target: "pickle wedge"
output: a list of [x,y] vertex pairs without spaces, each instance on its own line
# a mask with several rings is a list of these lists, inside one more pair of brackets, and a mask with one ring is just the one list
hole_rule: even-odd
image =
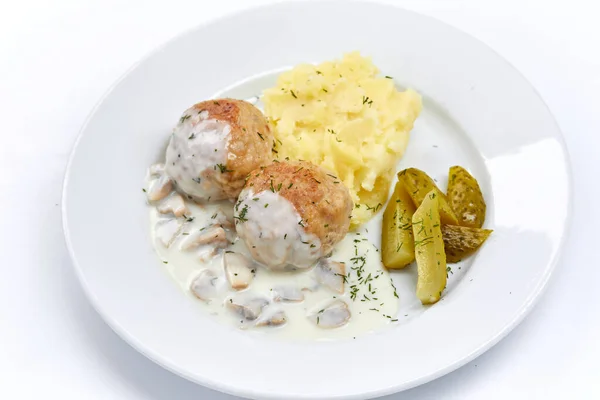
[[441,231],[445,249],[447,263],[454,263],[458,262],[474,253],[486,240],[492,232],[492,230],[450,225],[443,225]]
[[412,217],[415,211],[415,207],[411,198],[406,190],[403,182],[398,181],[391,197],[383,214],[382,229],[382,261],[385,267],[389,269],[400,269],[411,263],[415,258],[414,242],[412,226]]
[[458,225],[458,220],[446,197],[439,189],[431,178],[424,172],[415,168],[408,168],[398,173],[398,180],[404,184],[408,193],[411,197],[414,203],[415,207],[419,207],[422,202],[428,193],[435,189],[439,202],[439,211],[442,223],[453,225]]
[[439,300],[446,285],[447,278],[446,263],[446,255],[444,249],[444,243],[442,238],[441,223],[439,208],[439,201],[441,196],[435,188],[426,195],[421,204],[415,212],[412,218],[412,224],[414,236],[415,255],[417,264],[418,274],[416,294],[423,304],[431,304],[435,303]]
[[457,216],[459,225],[475,228],[480,228],[484,225],[486,210],[486,205],[477,180],[468,172],[463,168],[459,166],[452,166],[449,171],[449,175],[447,197],[452,208]]

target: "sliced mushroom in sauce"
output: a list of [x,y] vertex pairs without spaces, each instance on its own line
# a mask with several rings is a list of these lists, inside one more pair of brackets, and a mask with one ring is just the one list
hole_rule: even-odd
[[226,301],[228,308],[240,315],[244,319],[249,321],[253,321],[257,319],[262,312],[263,308],[269,304],[269,300],[259,297],[253,297],[255,298],[237,299],[230,299]]
[[163,214],[167,214],[171,213],[177,217],[180,217],[190,212],[189,211],[181,195],[177,193],[172,193],[171,195],[162,200],[160,204],[156,207],[158,211]]
[[233,221],[233,217],[228,217],[225,212],[221,209],[218,209],[214,216],[213,220],[215,225],[218,225],[225,229],[234,229],[235,227]]
[[314,324],[321,328],[328,329],[337,328],[343,326],[349,321],[351,314],[346,303],[340,300],[336,300],[323,308],[312,313],[308,317]]
[[255,269],[253,267],[253,262],[242,254],[233,252],[226,252],[223,257],[224,270],[228,281],[234,290],[239,290],[246,289],[251,283],[254,278]]
[[157,222],[155,226],[155,232],[156,236],[164,246],[169,247],[174,241],[181,232],[184,223],[181,219],[171,218],[166,219],[162,219]]
[[298,287],[292,286],[285,286],[277,286],[273,288],[274,302],[302,302],[304,299],[304,293]]
[[315,274],[318,282],[338,293],[344,293],[346,271],[345,264],[340,262],[334,261],[328,258],[322,258],[317,264],[315,268]]
[[167,196],[171,192],[173,188],[172,181],[167,175],[162,175],[157,178],[151,180],[149,184],[149,188],[147,191],[147,196],[150,201],[156,201],[161,200]]
[[190,289],[195,296],[200,299],[208,302],[212,299],[217,296],[218,292],[218,281],[219,279],[215,273],[210,270],[206,269],[201,271],[198,275],[192,282],[190,286]]
[[225,248],[229,243],[223,228],[219,226],[214,225],[205,229],[196,231],[188,235],[185,241],[181,245],[180,250],[187,250],[195,248],[201,245],[210,245],[216,248]]
[[204,246],[197,252],[198,260],[202,263],[206,263],[210,262],[213,258],[217,256],[219,248],[208,246]]
[[284,324],[288,321],[285,312],[282,310],[278,310],[263,316],[255,322],[255,326],[259,327],[264,326],[279,326]]

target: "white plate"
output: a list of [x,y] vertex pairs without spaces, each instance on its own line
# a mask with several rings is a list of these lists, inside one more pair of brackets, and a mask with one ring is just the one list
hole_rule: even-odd
[[[520,322],[540,295],[556,263],[568,220],[571,186],[566,152],[555,120],[534,90],[517,71],[480,42],[435,20],[389,6],[352,2],[314,2],[280,4],[248,11],[203,26],[173,40],[137,65],[107,94],[90,116],[73,150],[65,181],[63,204],[65,237],[79,278],[94,307],[119,335],[155,362],[191,380],[219,390],[248,397],[278,399],[365,398],[407,389],[452,371],[492,346]],[[347,341],[300,343],[268,340],[221,326],[205,315],[168,278],[149,241],[148,216],[141,190],[146,167],[162,156],[166,135],[187,106],[225,91],[244,98],[273,83],[274,75],[267,73],[300,63],[330,60],[352,49],[370,56],[385,75],[393,75],[399,85],[413,87],[424,95],[424,111],[417,123],[402,167],[416,166],[442,179],[449,165],[457,163],[470,168],[482,184],[488,204],[487,226],[496,230],[484,248],[463,267],[442,301],[389,330]],[[400,296],[410,300],[411,287],[407,284]]]

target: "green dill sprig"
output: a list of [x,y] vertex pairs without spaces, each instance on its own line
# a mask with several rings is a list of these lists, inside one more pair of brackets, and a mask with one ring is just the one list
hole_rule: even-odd
[[235,219],[239,222],[244,223],[242,222],[247,222],[248,220],[246,217],[248,210],[248,206],[246,203],[242,209],[239,214],[238,216],[234,216],[234,220]]
[[232,172],[233,172],[232,170],[228,170],[226,166],[227,165],[221,164],[216,164],[214,168],[216,171],[217,167],[221,173]]

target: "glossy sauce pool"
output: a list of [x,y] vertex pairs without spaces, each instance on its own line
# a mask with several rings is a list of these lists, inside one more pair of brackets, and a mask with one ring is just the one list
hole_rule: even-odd
[[[154,226],[166,216],[158,212],[155,207],[150,206],[150,220],[153,244],[168,273],[179,286],[200,308],[199,313],[204,312],[232,327],[284,338],[312,340],[350,338],[381,329],[398,321],[399,299],[388,273],[382,266],[378,249],[361,233],[350,233],[335,248],[330,258],[335,261],[342,262],[346,265],[344,293],[338,293],[317,281],[314,268],[292,271],[272,271],[259,265],[253,266],[256,275],[248,288],[240,291],[233,290],[225,278],[223,259],[226,250],[243,254],[250,258],[250,253],[233,228],[226,232],[230,245],[219,253],[210,257],[210,247],[185,250],[179,248],[193,232],[215,224],[216,215],[226,215],[230,218],[233,212],[233,203],[226,201],[202,205],[186,201],[189,212],[180,233],[168,248],[156,236]],[[269,305],[263,309],[263,316],[282,310],[286,316],[286,323],[280,326],[253,326],[253,321],[247,321],[229,308],[227,303],[240,298],[256,298],[268,299]],[[339,300],[346,302],[351,317],[344,326],[333,328],[323,328],[314,321],[328,305]],[[191,282],[205,269],[211,270],[219,279],[219,290],[216,297],[207,302],[196,297],[190,289]],[[300,302],[274,302],[276,289],[280,287],[300,289],[305,299]]]

